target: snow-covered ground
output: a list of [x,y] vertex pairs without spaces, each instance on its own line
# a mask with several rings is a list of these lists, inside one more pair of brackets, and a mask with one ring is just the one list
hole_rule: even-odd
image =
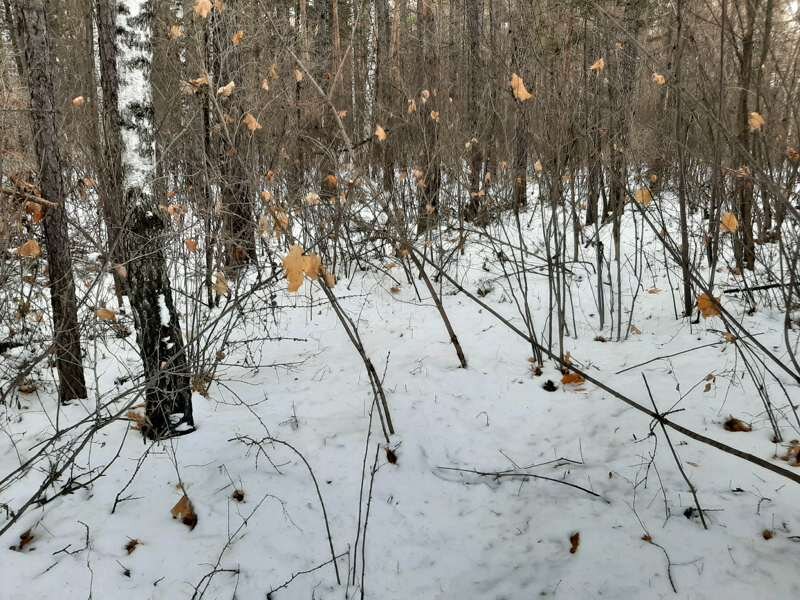
[[[379,452],[366,534],[366,599],[692,598],[795,598],[800,591],[794,554],[800,531],[800,486],[671,431],[671,438],[709,520],[708,532],[689,511],[695,505],[660,430],[651,437],[649,419],[589,384],[566,387],[551,362],[538,378],[531,373],[530,346],[466,297],[444,285],[444,303],[470,365],[461,370],[441,320],[421,281],[417,281],[421,302],[398,268],[389,270],[403,285],[378,272],[361,273],[336,288],[384,382],[395,428],[396,465]],[[132,430],[123,443],[124,420],[103,429],[80,456],[79,466],[102,466],[119,451],[120,457],[95,484],[31,510],[1,539],[0,599],[176,599],[193,597],[252,600],[331,558],[322,513],[307,466],[287,447],[263,443],[265,454],[235,438],[274,436],[301,451],[316,475],[326,508],[343,585],[337,586],[332,564],[299,576],[272,598],[360,598],[363,530],[358,540],[358,585],[346,586],[356,535],[372,392],[363,365],[320,290],[306,282],[299,296],[279,291],[274,322],[267,304],[251,306],[260,318],[248,318],[236,335],[242,339],[268,335],[304,339],[267,341],[230,351],[208,397],[193,396],[197,432],[152,447]],[[671,417],[690,428],[784,466],[757,395],[732,344],[721,343],[616,375],[616,371],[649,359],[722,340],[715,317],[693,325],[676,320],[660,248],[646,244],[651,270],[644,284],[662,289],[661,293],[639,292],[632,322],[641,332],[620,343],[595,341],[597,322],[591,269],[578,266],[571,282],[578,333],[565,341],[572,356],[598,378],[647,405],[641,373],[646,373],[660,409],[683,408]],[[0,477],[33,454],[36,442],[52,434],[57,409],[54,395],[46,390],[18,397],[23,408],[1,406]],[[131,340],[110,339],[97,356],[98,383],[103,391],[114,388],[114,378],[138,367]],[[457,273],[470,291],[502,272],[489,250],[471,243]],[[763,310],[742,318],[767,347],[782,355],[783,315]],[[21,482],[0,492],[0,502],[14,510],[32,494],[46,474],[35,469]],[[531,275],[529,299],[538,329],[544,327],[548,296],[546,275]],[[493,472],[517,468],[587,488],[601,497],[549,480],[487,477],[442,467]],[[519,326],[521,322],[501,277],[484,300]],[[192,531],[169,512],[180,498],[179,481],[192,501],[199,521]],[[376,414],[369,444],[361,523],[366,511],[370,469],[381,434]],[[62,424],[83,417],[95,407],[92,400],[60,408]],[[730,433],[721,424],[731,414],[753,424],[752,433]],[[29,528],[34,538],[20,551],[9,550]],[[728,296],[724,304],[739,314],[744,311]],[[548,378],[559,384],[555,393],[542,388]],[[573,534],[581,534],[577,551],[570,553]],[[798,388],[783,381],[796,403]],[[785,421],[787,439],[800,437]],[[133,539],[140,541],[130,554],[125,546]],[[232,498],[235,489],[244,492],[243,502]],[[626,305],[632,288],[625,276]],[[125,500],[111,513],[117,494]]]

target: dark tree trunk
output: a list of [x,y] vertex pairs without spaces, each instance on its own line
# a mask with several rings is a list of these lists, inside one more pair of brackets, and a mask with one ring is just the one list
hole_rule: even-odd
[[739,158],[740,175],[737,179],[737,208],[739,223],[739,229],[734,240],[734,252],[737,269],[753,270],[755,259],[753,228],[753,181],[749,171],[749,157],[751,146],[748,100],[751,90],[754,43],[755,9],[750,2],[746,2],[744,30],[742,36],[739,66],[737,122],[737,151],[733,154]]
[[131,215],[131,227],[126,236],[132,258],[128,267],[129,296],[137,328],[137,339],[143,364],[146,383],[146,434],[154,439],[175,432],[181,433],[193,424],[190,379],[178,315],[174,305],[163,243],[164,226],[163,217],[156,211],[147,209],[148,199],[141,196],[141,191],[131,187],[126,194],[126,203],[134,208]]
[[[219,97],[221,110],[231,118],[233,125],[229,127],[221,127],[218,151],[222,179],[223,235],[225,246],[225,263],[228,268],[237,269],[256,259],[255,236],[255,224],[253,200],[253,189],[247,168],[250,149],[253,145],[249,143],[250,132],[241,123],[245,113],[237,93],[227,98]],[[242,84],[243,72],[239,46],[233,44],[230,40],[237,30],[234,11],[214,12],[212,18],[214,48],[218,64],[215,76],[217,86],[223,86],[232,81]]]
[[[388,0],[377,0],[376,4],[377,38],[377,72],[376,81],[379,106],[380,124],[394,133],[394,123],[391,119],[393,99],[392,87],[393,77],[391,66],[391,21],[389,10]],[[383,189],[390,193],[394,187],[394,151],[397,141],[393,135],[389,142],[378,145],[378,150],[381,155]]]
[[429,94],[427,102],[419,104],[418,109],[424,134],[423,145],[423,171],[417,228],[419,233],[424,233],[434,226],[437,219],[441,179],[440,158],[438,154],[438,126],[436,118],[439,103],[437,98],[438,76],[438,61],[435,36],[436,31],[432,0],[419,0],[419,17],[423,40],[423,48],[425,68],[425,88]]
[[58,147],[57,117],[52,84],[53,70],[45,4],[42,0],[31,0],[17,4],[20,31],[24,34],[25,68],[28,78],[31,100],[31,112],[36,152],[39,163],[39,179],[44,197],[55,204],[48,208],[44,221],[51,303],[53,312],[54,352],[59,380],[59,398],[63,401],[87,397],[82,362],[75,290],[65,208],[66,196],[62,177],[63,169]]
[[484,141],[480,131],[480,118],[478,100],[483,88],[482,83],[484,74],[480,50],[480,19],[483,6],[482,0],[471,0],[466,3],[466,21],[469,53],[467,67],[468,80],[467,99],[467,115],[470,131],[469,188],[470,199],[468,217],[472,220],[477,219],[481,208],[481,169],[483,162],[482,148]]
[[[123,210],[122,206],[123,176],[121,157],[121,140],[119,127],[117,53],[116,45],[115,2],[108,0],[95,0],[95,14],[97,25],[97,44],[99,56],[101,89],[102,93],[102,146],[104,150],[99,166],[100,183],[99,192],[107,234],[108,257],[115,266],[126,263],[120,238],[123,225]],[[124,282],[119,273],[119,269],[114,269],[115,293],[122,308],[122,297],[125,292]]]

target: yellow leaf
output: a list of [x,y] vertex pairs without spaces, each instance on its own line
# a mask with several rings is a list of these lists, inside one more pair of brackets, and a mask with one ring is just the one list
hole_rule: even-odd
[[300,245],[294,244],[290,249],[289,253],[283,260],[283,266],[286,273],[288,284],[288,291],[293,293],[298,291],[302,284],[305,275],[312,279],[317,279],[321,273],[321,260],[319,256],[313,255],[303,255],[303,250]]
[[540,160],[536,160],[534,164],[534,169],[536,173],[542,173],[543,171],[543,166]]
[[83,96],[78,96],[74,98],[73,98],[71,102],[72,107],[75,108],[81,108],[85,105],[86,101],[85,97]]
[[377,124],[375,130],[374,134],[378,141],[382,142],[386,140],[388,136],[386,132],[382,126],[378,125]]
[[320,201],[320,197],[317,193],[309,192],[304,198],[305,204],[312,206],[318,205]]
[[760,130],[765,125],[766,121],[760,113],[756,112],[749,113],[748,121],[751,132],[752,131]]
[[198,519],[192,503],[186,494],[184,493],[181,499],[175,504],[171,510],[171,514],[174,519],[178,519],[192,530],[197,526]]
[[652,78],[653,82],[660,86],[662,86],[666,84],[666,78],[664,75],[657,73],[653,73]]
[[636,202],[643,206],[648,206],[652,201],[652,194],[648,188],[644,187],[637,189],[634,195],[634,198]]
[[590,70],[598,73],[602,73],[605,67],[605,63],[604,58],[600,57],[590,66]]
[[720,230],[727,233],[734,233],[738,228],[738,220],[735,214],[730,212],[726,212],[721,215],[720,222]]
[[433,121],[437,123],[440,121],[440,113],[437,111],[431,111],[430,116]]
[[171,25],[167,35],[168,39],[172,41],[176,40],[184,36],[183,29],[179,23]]
[[257,130],[262,129],[262,127],[256,118],[249,112],[244,115],[243,121],[246,126],[251,133],[255,133]]
[[245,32],[242,30],[238,30],[238,31],[234,33],[231,39],[232,43],[237,46],[242,42],[245,36]]
[[294,69],[293,73],[295,81],[298,83],[302,81],[304,77],[304,75],[302,71],[298,69]]
[[210,0],[196,0],[194,7],[194,12],[199,16],[203,18],[207,18],[210,13],[212,9],[212,5]]
[[407,113],[409,114],[413,113],[417,111],[417,106],[415,101],[413,98],[408,100]]
[[717,299],[703,292],[697,299],[697,305],[700,312],[704,318],[718,316],[721,314],[719,308]]
[[525,102],[533,98],[533,96],[526,88],[522,77],[513,72],[511,79],[511,85],[515,99],[521,102]]
[[269,73],[269,77],[274,81],[278,80],[279,76],[276,63],[272,63],[270,67]]
[[214,288],[216,293],[221,296],[227,296],[229,293],[229,286],[224,274],[220,271],[215,272],[215,277]]
[[423,104],[425,104],[429,99],[431,95],[429,90],[425,89],[423,89],[420,93],[420,97]]
[[35,258],[41,256],[41,249],[37,241],[33,239],[30,239],[17,248],[17,252],[19,256],[27,258]]
[[263,91],[269,91],[269,82],[267,78],[263,78],[260,86]]
[[234,82],[230,81],[227,85],[218,88],[217,92],[217,96],[230,97],[236,87]]
[[196,240],[192,239],[189,239],[185,240],[185,245],[188,251],[192,253],[196,252],[198,248],[198,243]]
[[117,317],[115,312],[109,309],[105,308],[98,308],[95,312],[96,316],[99,320],[106,321],[111,321],[113,322],[117,320]]

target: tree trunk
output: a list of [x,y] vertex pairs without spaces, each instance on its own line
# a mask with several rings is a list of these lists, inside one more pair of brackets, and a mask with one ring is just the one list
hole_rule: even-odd
[[159,209],[159,200],[153,196],[154,158],[153,115],[151,97],[152,2],[148,1],[138,8],[120,1],[118,22],[121,68],[125,79],[120,82],[119,93],[120,111],[125,129],[122,140],[124,172],[125,204],[129,211],[131,226],[123,232],[126,253],[129,257],[127,272],[130,302],[133,310],[138,342],[144,370],[147,424],[144,432],[153,439],[193,430],[190,380],[178,314],[174,305],[164,249],[166,229],[163,213]]
[[55,204],[47,209],[44,221],[51,303],[53,312],[54,352],[59,381],[59,397],[61,401],[87,397],[82,362],[75,290],[65,207],[66,199],[63,178],[63,167],[59,151],[59,139],[53,89],[53,68],[45,4],[43,0],[31,0],[17,4],[20,30],[24,33],[25,69],[28,76],[31,100],[31,112],[36,152],[39,163],[39,178],[44,198]]
[[484,221],[478,217],[481,206],[481,169],[483,162],[482,148],[484,141],[480,131],[480,116],[478,102],[482,89],[483,70],[480,49],[480,20],[483,4],[482,0],[471,0],[466,3],[466,19],[468,43],[468,60],[467,64],[468,84],[466,93],[467,97],[467,117],[469,125],[470,142],[469,175],[469,188],[470,200],[469,209],[467,214],[470,220]]
[[418,109],[423,131],[423,170],[417,228],[420,234],[424,233],[434,226],[438,212],[440,184],[441,184],[440,159],[438,152],[438,111],[437,89],[439,80],[438,75],[438,61],[435,36],[436,31],[432,0],[419,0],[419,15],[422,34],[425,69],[424,81],[427,92],[427,101],[419,103]]
[[753,270],[755,259],[753,228],[753,183],[749,167],[750,137],[748,99],[751,92],[752,68],[754,41],[755,10],[750,2],[745,2],[745,19],[739,65],[737,124],[737,151],[734,155],[739,157],[740,174],[737,179],[737,207],[739,227],[734,243],[734,253],[737,269]]
[[[99,192],[106,229],[108,258],[114,266],[126,263],[120,236],[123,225],[123,209],[122,198],[123,176],[121,160],[121,137],[119,127],[117,54],[114,3],[107,0],[95,0],[95,15],[97,26],[97,38],[102,96],[102,146],[104,150],[99,166],[100,183]],[[115,290],[121,309],[125,285],[116,267],[114,273]]]

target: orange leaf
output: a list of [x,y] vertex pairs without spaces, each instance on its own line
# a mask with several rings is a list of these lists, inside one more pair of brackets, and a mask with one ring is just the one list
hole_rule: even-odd
[[303,250],[300,245],[294,244],[290,249],[289,253],[283,260],[283,266],[288,280],[288,292],[297,292],[301,286],[305,275],[314,280],[321,275],[321,260],[319,256],[313,255],[303,255]]
[[192,530],[197,526],[198,519],[192,503],[185,493],[182,497],[171,510],[172,517],[175,519],[179,519]]
[[720,230],[727,233],[734,233],[738,228],[738,220],[735,214],[731,212],[726,212],[721,215],[720,221]]
[[35,258],[41,256],[41,249],[37,241],[33,239],[30,239],[16,249],[19,256],[27,258]]
[[511,85],[515,99],[521,102],[525,102],[533,98],[533,94],[530,93],[525,86],[523,78],[513,72],[511,79]]
[[652,201],[652,194],[648,188],[644,187],[637,189],[634,195],[634,198],[636,202],[643,206],[648,206]]
[[196,252],[198,248],[198,243],[196,240],[192,239],[189,239],[185,240],[185,245],[188,251],[192,253]]
[[585,383],[585,380],[583,376],[577,373],[568,373],[563,376],[561,380],[562,384],[570,384],[579,385]]
[[605,63],[604,58],[600,57],[590,66],[590,70],[598,73],[602,73],[605,67]]
[[115,312],[109,309],[105,308],[98,308],[95,312],[96,316],[99,320],[106,321],[116,321],[117,317]]
[[210,0],[197,0],[194,5],[194,12],[199,16],[203,18],[207,18],[210,13],[212,9],[212,5]]
[[245,32],[241,30],[235,32],[232,37],[231,40],[233,44],[237,46],[240,45],[243,40],[245,36]]
[[42,205],[37,202],[30,201],[26,201],[24,206],[25,212],[31,215],[33,223],[36,224],[40,223],[44,218],[44,211]]
[[378,141],[382,142],[386,140],[388,136],[388,135],[382,126],[378,125],[377,124],[375,130],[374,134]]
[[243,117],[243,121],[245,125],[251,133],[255,133],[258,130],[263,128],[256,118],[249,112]]
[[704,318],[718,316],[721,314],[719,308],[718,299],[704,293],[697,298],[697,305],[700,312]]

